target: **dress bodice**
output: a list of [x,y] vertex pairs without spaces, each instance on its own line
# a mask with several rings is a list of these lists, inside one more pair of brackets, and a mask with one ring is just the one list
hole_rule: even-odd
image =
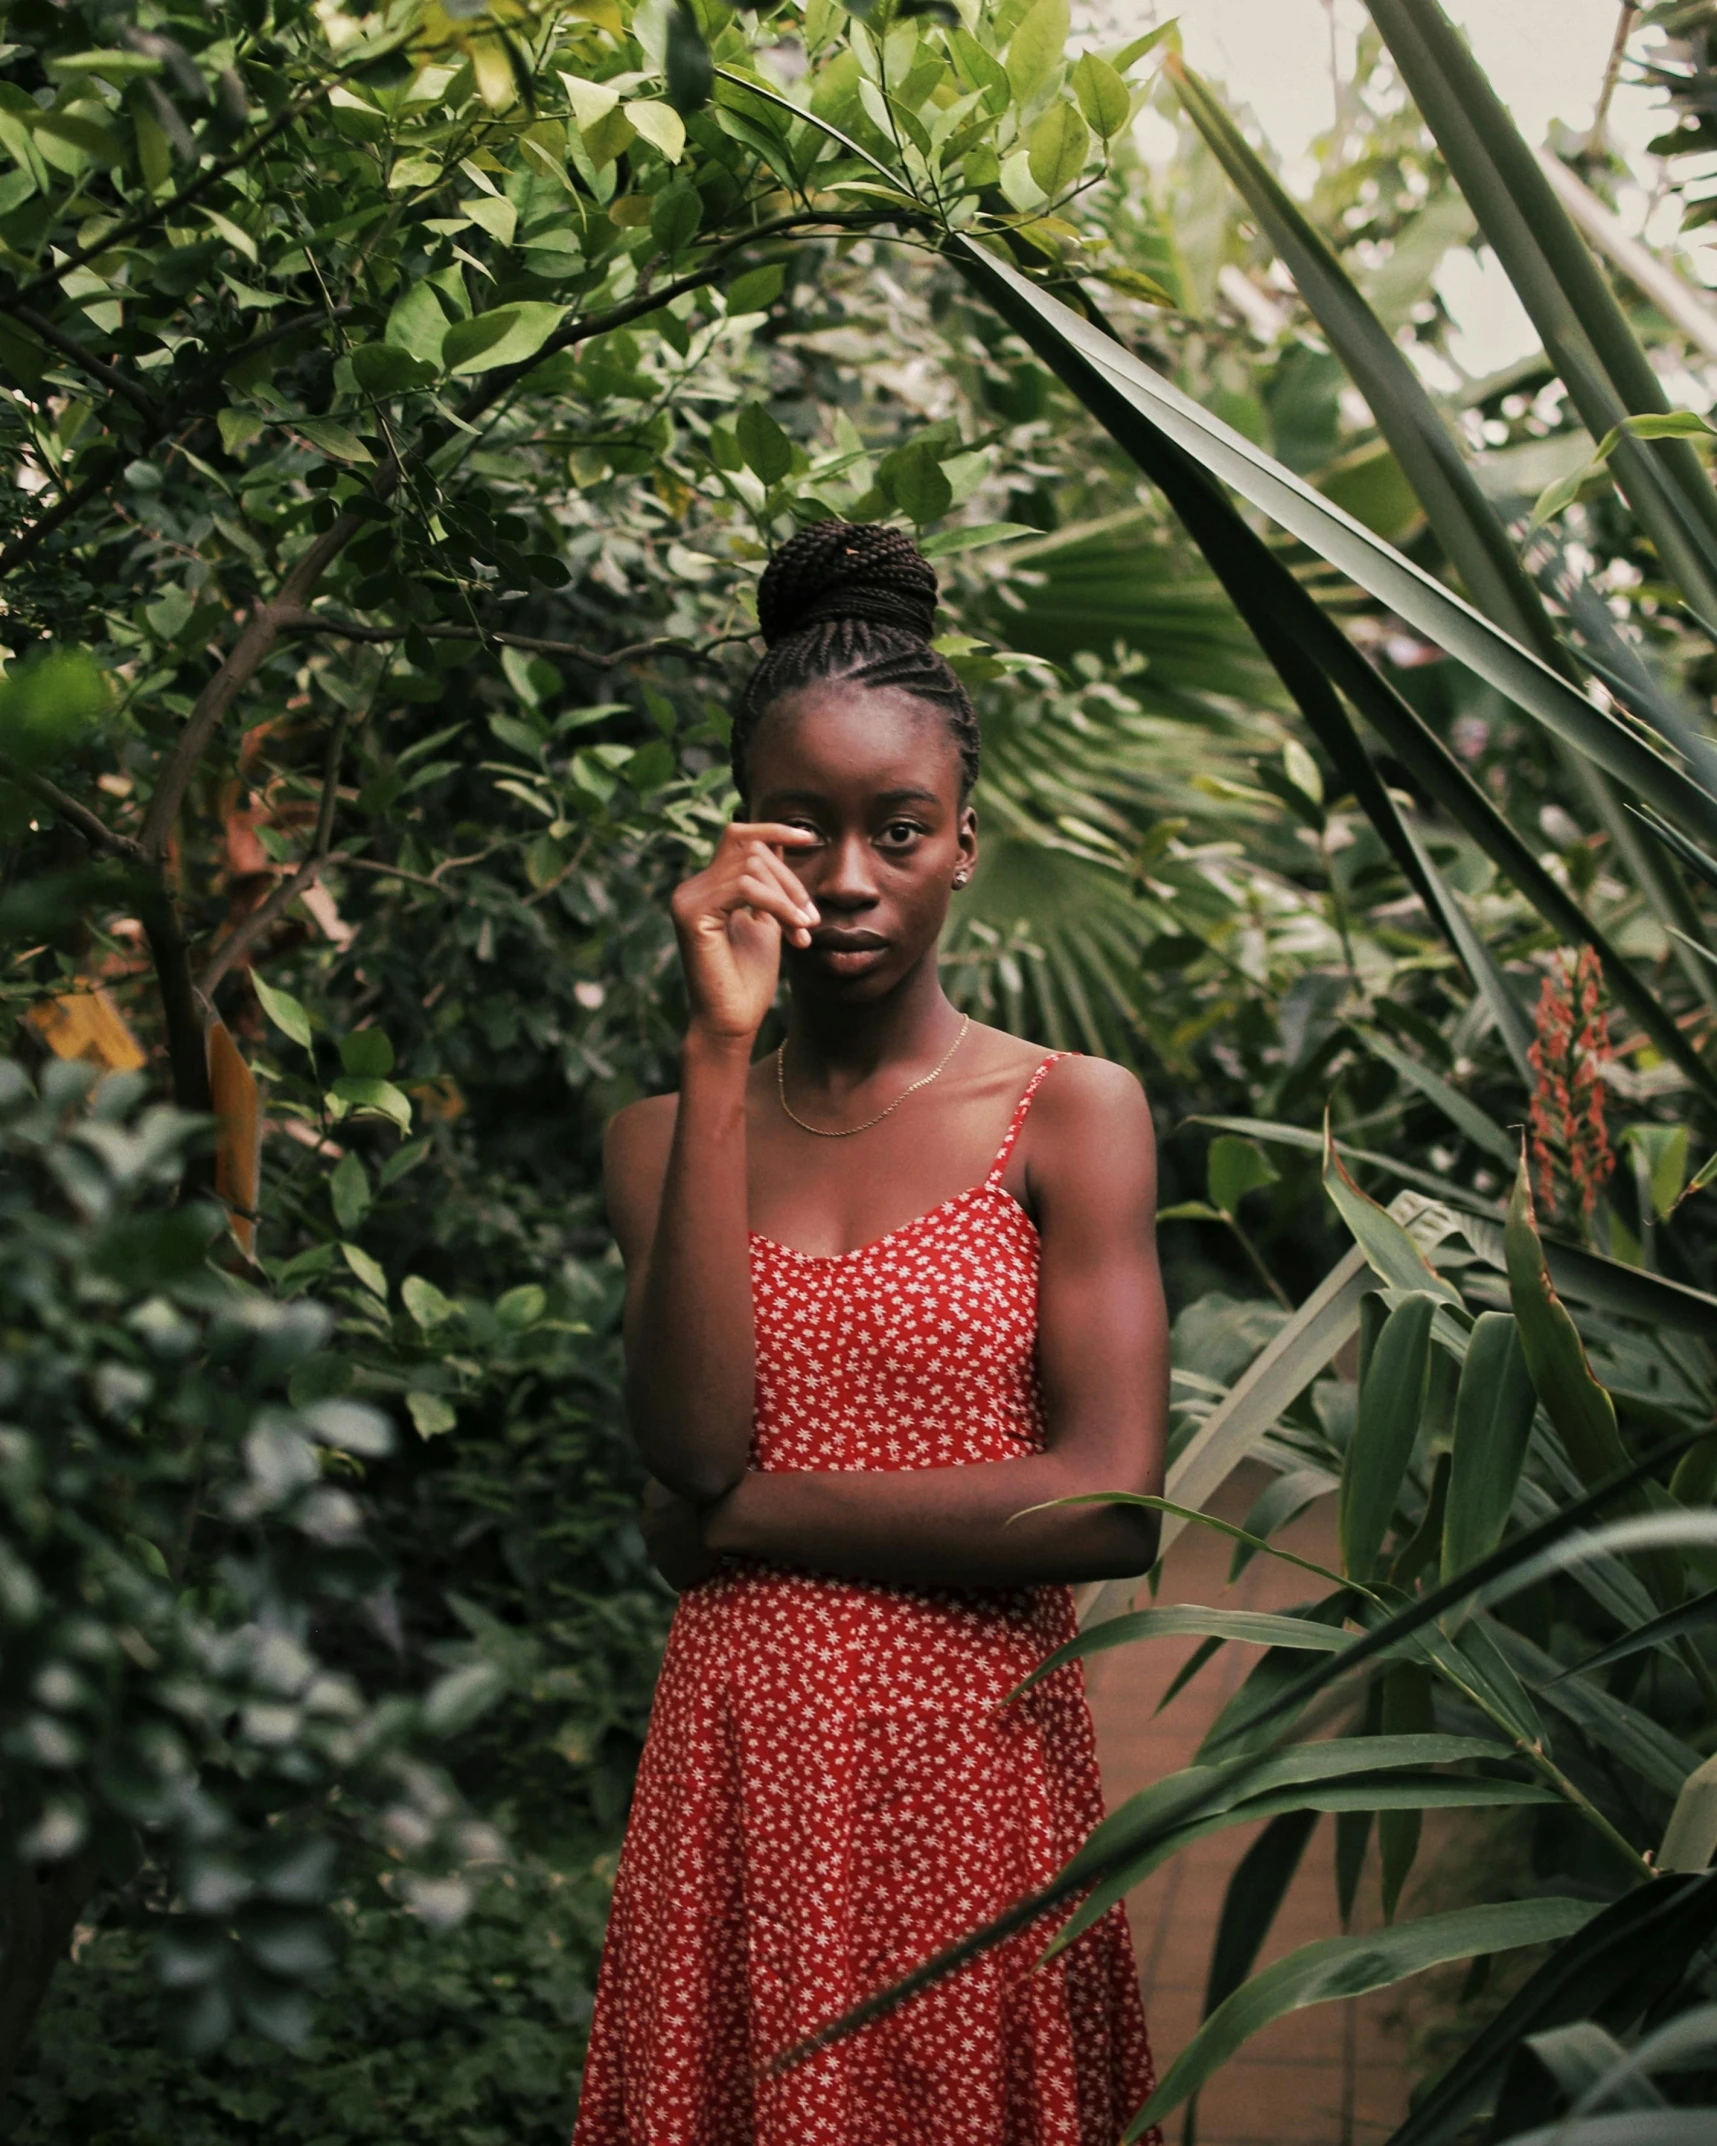
[[1016,1107],[1001,1148],[985,1181],[866,1245],[835,1255],[805,1254],[753,1232],[751,1243],[756,1375],[752,1465],[759,1470],[898,1470],[1005,1460],[1043,1446],[1043,1419],[1036,1358],[1039,1239],[1035,1225],[1001,1180],[1037,1089],[1060,1053],[1041,1063]]

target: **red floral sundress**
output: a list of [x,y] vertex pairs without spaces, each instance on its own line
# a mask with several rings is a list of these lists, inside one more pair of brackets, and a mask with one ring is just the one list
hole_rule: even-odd
[[[895,1589],[746,1564],[682,1596],[666,1649],[609,1922],[574,2146],[1114,2146],[1154,2082],[1127,1923],[1118,1905],[1047,1967],[1033,1967],[1066,1910],[1046,1917],[849,2038],[780,2074],[769,2061],[1051,1877],[1103,1815],[1093,1733],[1077,1663],[1005,1707],[1007,1695],[1077,1628],[1068,1588]],[[1038,1236],[1001,1177],[1033,1098],[1058,1053],[1036,1068],[985,1182],[857,1251],[819,1257],[752,1235],[757,1399],[751,1465],[760,1470],[898,1470],[990,1463],[1042,1448],[1044,1425],[1036,1363]]]

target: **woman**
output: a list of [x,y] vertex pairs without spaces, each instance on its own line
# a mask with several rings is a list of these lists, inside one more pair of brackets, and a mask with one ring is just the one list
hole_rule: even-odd
[[[606,1148],[609,1206],[627,1270],[628,1407],[655,1485],[646,1515],[653,1556],[680,1590],[614,1898],[575,2146],[1113,2146],[1150,2087],[1150,2062],[1126,1925],[1118,1906],[1045,1969],[1032,1970],[1057,1921],[1048,1917],[853,2036],[784,2071],[769,2061],[1050,1877],[1102,1816],[1091,1729],[1076,1665],[1003,1702],[1075,1628],[1068,1583],[1144,1572],[1155,1557],[1156,1520],[1138,1507],[1050,1504],[1085,1492],[1159,1490],[1167,1390],[1166,1322],[1155,1254],[1153,1128],[1138,1083],[1112,1064],[1043,1051],[957,1014],[938,981],[937,937],[976,860],[977,723],[965,692],[931,642],[937,578],[901,531],[829,522],[795,535],[762,576],[758,613],[768,648],[733,725],[734,772],[746,814],[672,902],[690,1004],[680,1091],[619,1112]],[[752,1061],[784,967],[792,1005],[781,1051]]]

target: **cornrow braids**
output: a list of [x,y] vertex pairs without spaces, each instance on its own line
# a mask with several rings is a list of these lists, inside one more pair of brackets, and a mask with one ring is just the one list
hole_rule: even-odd
[[934,569],[904,532],[888,525],[854,525],[831,519],[799,530],[773,557],[760,580],[758,618],[767,647],[737,706],[730,748],[734,779],[742,796],[747,793],[746,758],[761,717],[783,695],[824,680],[848,677],[874,687],[894,687],[943,711],[960,753],[962,804],[978,779],[980,750],[978,722],[969,694],[944,657],[931,646],[939,586]]

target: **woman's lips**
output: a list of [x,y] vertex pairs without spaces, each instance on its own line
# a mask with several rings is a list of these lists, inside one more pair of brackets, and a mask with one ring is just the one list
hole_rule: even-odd
[[871,932],[843,933],[814,933],[809,951],[823,967],[837,974],[855,973],[873,964],[878,957],[887,951],[888,941]]

